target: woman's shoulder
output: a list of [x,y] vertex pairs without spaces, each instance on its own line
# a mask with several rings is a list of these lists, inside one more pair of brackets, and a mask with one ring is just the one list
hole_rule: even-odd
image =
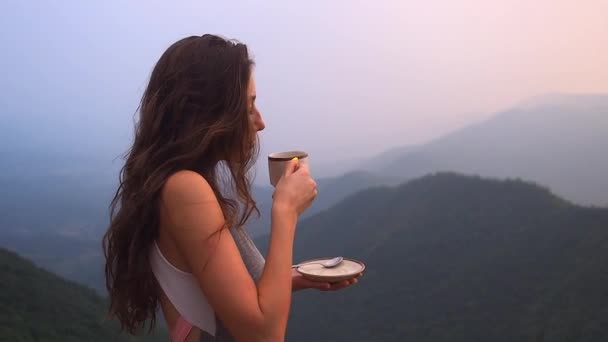
[[217,198],[211,186],[203,176],[196,172],[186,170],[173,173],[167,180],[162,191],[161,199],[162,203],[161,215],[167,215],[166,217],[170,219],[169,229],[180,229],[179,235],[183,235],[184,227],[189,227],[194,228],[189,230],[191,233],[197,231],[207,235],[214,232],[224,224],[224,216]]
[[215,194],[210,184],[203,175],[191,170],[180,170],[170,175],[164,185],[162,191],[162,196],[165,201],[172,202],[177,202],[181,203],[185,202],[200,203],[201,200],[216,200]]

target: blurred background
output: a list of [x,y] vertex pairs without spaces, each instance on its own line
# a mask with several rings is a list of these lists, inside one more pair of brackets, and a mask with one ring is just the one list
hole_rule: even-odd
[[[108,206],[115,189],[123,154],[130,146],[138,104],[154,64],[169,45],[185,36],[212,33],[246,42],[256,62],[257,102],[268,127],[261,133],[261,148],[254,190],[262,215],[247,225],[262,252],[266,252],[271,189],[268,184],[266,154],[280,150],[298,149],[310,152],[312,172],[319,184],[319,196],[298,226],[295,253],[298,260],[326,255],[342,255],[362,260],[369,266],[360,284],[337,293],[299,293],[294,297],[287,341],[309,341],[305,335],[313,326],[319,341],[608,341],[608,2],[556,0],[309,1],[305,2],[106,1],[102,2],[50,1],[26,2],[7,0],[0,3],[0,41],[2,45],[0,95],[0,341],[85,341],[129,339],[118,333],[115,324],[102,320],[107,306],[102,268],[101,237],[108,225]],[[142,340],[168,340],[163,323]]]

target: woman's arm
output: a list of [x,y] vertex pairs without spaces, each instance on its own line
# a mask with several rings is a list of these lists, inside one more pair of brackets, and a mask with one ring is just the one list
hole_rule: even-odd
[[197,173],[188,171],[181,171],[171,176],[163,190],[162,198],[164,206],[163,213],[168,220],[172,236],[182,256],[197,279],[204,293],[217,314],[237,341],[283,341],[285,333],[291,301],[291,288],[292,284],[291,271],[293,243],[298,212],[287,204],[276,202],[272,209],[272,224],[269,250],[264,270],[257,286],[247,270],[231,234],[225,230],[225,222],[222,211],[212,189],[205,179]]

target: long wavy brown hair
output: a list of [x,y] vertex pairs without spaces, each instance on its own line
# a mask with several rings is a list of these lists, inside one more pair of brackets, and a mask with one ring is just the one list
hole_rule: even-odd
[[253,211],[259,212],[250,192],[251,186],[250,172],[258,152],[257,135],[250,122],[247,91],[253,64],[245,44],[212,35],[186,37],[171,45],[160,58],[153,70],[139,107],[139,120],[135,123],[134,142],[124,156],[126,162],[120,172],[118,188],[110,205],[110,225],[102,241],[106,260],[105,270],[106,284],[110,299],[110,316],[119,319],[122,329],[135,335],[149,323],[149,329],[153,328],[159,303],[159,287],[149,265],[149,251],[159,232],[160,196],[164,184],[171,175],[180,170],[191,170],[199,173],[210,183],[217,197],[229,227],[244,225]]

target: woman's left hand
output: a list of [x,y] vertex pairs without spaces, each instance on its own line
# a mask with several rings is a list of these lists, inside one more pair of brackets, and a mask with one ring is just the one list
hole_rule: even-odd
[[292,272],[292,291],[296,291],[306,289],[317,289],[323,291],[333,291],[342,289],[350,286],[357,283],[360,276],[362,276],[362,273],[350,279],[339,282],[333,283],[312,281],[304,277],[298,272],[294,269]]

